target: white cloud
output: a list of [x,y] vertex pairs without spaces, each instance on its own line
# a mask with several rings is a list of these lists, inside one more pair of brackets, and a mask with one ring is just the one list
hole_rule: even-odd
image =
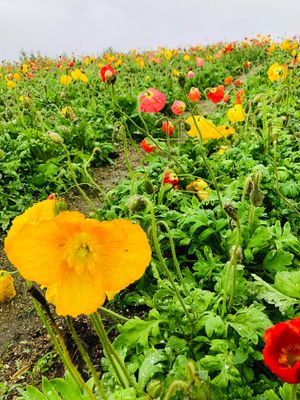
[[287,34],[292,35],[298,32],[298,17],[300,13],[300,2],[296,0],[229,0],[153,0],[149,1],[133,0],[0,0],[0,59],[15,59],[22,48],[27,52],[39,50],[51,56],[65,52],[70,53],[74,51],[81,54],[93,52],[97,53],[110,46],[118,50],[128,50],[132,48],[149,48],[161,45],[171,46],[198,44],[228,39],[233,40],[258,33],[265,34],[271,33],[275,36]]

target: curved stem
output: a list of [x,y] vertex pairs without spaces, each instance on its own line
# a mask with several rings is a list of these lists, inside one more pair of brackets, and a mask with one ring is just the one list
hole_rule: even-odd
[[161,251],[158,238],[157,231],[157,225],[155,217],[154,210],[152,203],[147,199],[148,207],[150,211],[152,231],[152,235],[154,243],[154,246],[161,265],[164,270],[173,289],[176,295],[176,296],[180,303],[191,325],[191,326],[193,330],[194,324],[194,323],[186,306],[178,290],[171,274],[166,264]]
[[101,318],[97,312],[91,314],[90,317],[97,334],[102,344],[106,354],[120,382],[124,388],[132,387],[136,387],[136,385],[129,373],[123,361],[114,347],[111,343],[107,335]]
[[98,374],[91,360],[80,339],[74,327],[74,325],[71,317],[67,317],[66,320],[68,328],[71,334],[73,339],[77,346],[81,354],[81,355],[89,369],[93,377],[94,381],[95,384],[98,390],[102,400],[106,400],[108,399],[105,393],[101,383],[99,379]]

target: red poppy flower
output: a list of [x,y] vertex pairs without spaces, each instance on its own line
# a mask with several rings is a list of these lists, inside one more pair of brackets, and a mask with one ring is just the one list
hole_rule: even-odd
[[224,86],[222,85],[219,86],[214,88],[209,91],[207,95],[208,99],[209,99],[214,103],[216,104],[222,101],[224,97],[225,93],[224,92]]
[[150,113],[154,113],[158,112],[162,110],[166,103],[166,96],[155,88],[151,88],[141,93],[138,98],[139,104],[139,111],[144,112]]
[[186,108],[186,104],[182,101],[180,101],[176,100],[171,107],[172,112],[176,115],[182,115]]
[[165,184],[171,184],[175,189],[179,189],[179,179],[175,173],[170,171],[168,172],[166,172],[164,177],[163,182]]
[[245,63],[244,66],[247,70],[248,69],[251,67],[251,61],[250,63],[249,61]]
[[145,139],[143,139],[140,144],[140,145],[143,149],[145,151],[148,153],[150,153],[156,150],[157,146],[152,145]]
[[241,87],[243,85],[243,81],[239,79],[237,79],[233,82],[236,87]]
[[237,91],[236,94],[236,100],[235,104],[242,104],[242,102],[245,96],[245,92],[244,89],[241,89]]
[[264,335],[265,347],[263,351],[264,361],[267,367],[283,381],[293,384],[296,384],[300,382],[300,317],[284,322],[279,323],[266,330]]
[[103,66],[99,72],[102,82],[107,83],[112,83],[114,82],[116,78],[116,74],[117,74],[114,68],[110,64],[106,66]]
[[162,129],[165,134],[170,137],[173,133],[174,131],[174,127],[172,123],[173,122],[167,121],[163,121],[162,125]]
[[188,95],[189,100],[192,102],[198,102],[200,100],[200,96],[201,96],[200,92],[198,88],[192,87],[189,92]]

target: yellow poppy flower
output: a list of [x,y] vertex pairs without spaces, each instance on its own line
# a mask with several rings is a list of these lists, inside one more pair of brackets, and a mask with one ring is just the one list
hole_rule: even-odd
[[217,127],[217,128],[221,135],[221,137],[225,137],[226,138],[230,136],[235,133],[235,129],[234,128],[230,126],[225,124],[226,125],[221,125]]
[[7,272],[3,270],[0,270],[0,302],[1,302],[12,299],[14,296],[15,298],[16,293],[14,285],[14,280],[12,276]]
[[219,150],[218,151],[218,155],[219,153],[222,157],[223,156],[228,148],[228,146],[221,146]]
[[236,104],[234,107],[230,108],[227,112],[227,116],[230,122],[241,122],[245,120],[245,114],[243,108],[241,104]]
[[100,221],[89,219],[85,219],[84,215],[76,211],[63,211],[51,219],[41,220],[37,225],[27,221],[10,239],[10,231],[5,242],[5,250],[9,259],[25,279],[31,280],[47,287],[49,291],[47,298],[53,302],[59,315],[76,317],[81,314],[89,314],[94,312],[104,303],[106,293],[117,292],[125,288],[142,276],[151,259],[151,250],[146,235],[139,225],[127,220]]
[[24,73],[28,73],[29,69],[29,68],[28,64],[23,64],[22,67],[22,72]]
[[88,81],[88,78],[85,73],[84,73],[79,69],[78,68],[74,70],[71,73],[71,77],[75,80],[80,80],[85,83],[89,82]]
[[270,66],[267,72],[268,77],[270,81],[275,81],[279,80],[279,79],[283,81],[286,78],[288,70],[286,66],[285,65],[281,65],[277,62]]
[[211,139],[220,139],[222,136],[217,127],[210,121],[200,116],[195,116],[194,118],[191,116],[186,119],[186,121],[191,127],[191,129],[186,133],[190,136],[193,137],[200,137],[199,131],[200,129],[201,136],[203,141],[205,142]]
[[68,106],[64,107],[63,107],[60,113],[62,117],[70,119],[72,121],[76,120],[76,115],[73,110],[72,107]]
[[60,83],[65,86],[67,86],[67,85],[71,84],[72,80],[72,77],[69,75],[62,75],[60,78]]
[[200,200],[202,201],[207,199],[211,193],[211,189],[208,185],[202,178],[198,178],[197,180],[190,183],[186,188],[187,191],[195,192]]
[[8,89],[12,89],[16,87],[16,83],[15,82],[11,80],[7,80],[6,85],[6,86]]
[[164,53],[164,57],[166,60],[170,60],[172,58],[173,54],[171,50],[166,50]]

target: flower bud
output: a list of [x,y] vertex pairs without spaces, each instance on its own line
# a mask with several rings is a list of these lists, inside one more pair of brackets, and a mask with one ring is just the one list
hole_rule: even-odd
[[49,137],[54,143],[59,144],[63,143],[63,139],[58,133],[53,131],[49,131],[48,134]]
[[224,209],[227,214],[230,218],[236,222],[238,222],[239,219],[235,208],[231,203],[225,203],[224,205]]
[[128,201],[127,204],[128,209],[133,212],[140,212],[144,211],[147,207],[148,203],[146,198],[140,195],[133,195],[135,196],[131,196]]
[[177,77],[179,85],[183,88],[185,86],[186,80],[186,79],[185,75],[181,72],[180,71]]

